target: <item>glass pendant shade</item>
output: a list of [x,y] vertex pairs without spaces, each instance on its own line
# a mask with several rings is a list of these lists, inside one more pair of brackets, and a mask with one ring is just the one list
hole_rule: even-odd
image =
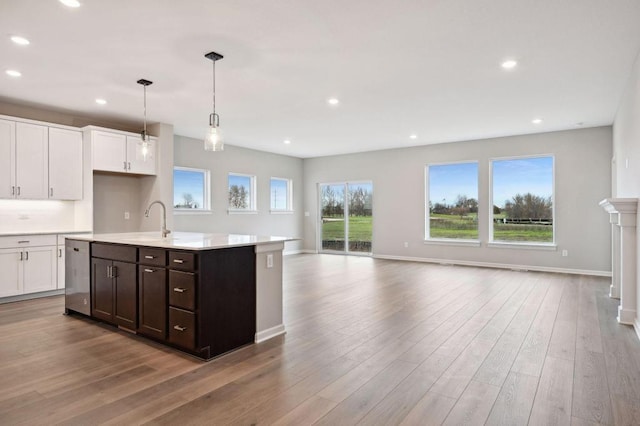
[[210,114],[210,124],[205,136],[204,141],[204,149],[207,151],[224,151],[224,146],[221,129],[219,127],[219,119],[217,114]]

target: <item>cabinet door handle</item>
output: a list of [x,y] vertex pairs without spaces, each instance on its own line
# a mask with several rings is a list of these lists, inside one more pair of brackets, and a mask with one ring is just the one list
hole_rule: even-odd
[[23,261],[23,252],[20,252],[20,261]]
[[107,267],[107,276],[108,278],[112,278],[111,266],[107,266],[106,269]]
[[20,196],[20,191],[21,193],[20,188],[20,186],[17,186],[17,194],[15,195]]
[[178,331],[183,332],[188,328],[184,327],[183,327],[179,325],[175,325],[173,328]]
[[128,170],[131,170],[131,166],[130,162],[126,163],[128,164]]
[[58,257],[61,258],[62,258],[62,249],[60,249],[62,248],[58,249]]
[[184,260],[178,259],[174,259],[173,262],[179,264],[183,264],[184,262]]
[[50,197],[53,197],[53,188],[50,188]]
[[11,194],[12,196],[16,195],[15,192],[15,186],[11,186]]
[[28,262],[29,258],[29,253],[27,250],[25,253],[26,257],[25,255],[25,260],[27,260]]
[[127,164],[126,161],[123,162],[124,169],[126,172],[127,168]]
[[179,288],[177,287],[173,289],[174,292],[183,293],[187,290],[184,288]]
[[112,273],[112,278],[117,278],[118,276],[118,268],[117,266],[113,266],[111,267]]
[[147,259],[155,259],[155,256],[147,255],[145,255],[144,258]]
[[151,269],[144,269],[144,272],[151,273],[152,273],[155,271]]

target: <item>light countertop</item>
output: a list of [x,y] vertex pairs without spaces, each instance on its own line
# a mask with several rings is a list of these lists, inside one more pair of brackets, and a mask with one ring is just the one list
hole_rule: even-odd
[[217,249],[229,247],[252,246],[296,240],[296,238],[276,236],[266,236],[235,234],[224,234],[189,232],[176,232],[169,234],[166,238],[162,238],[160,232],[136,232],[130,233],[91,234],[75,235],[69,237],[77,240],[152,247],[197,250]]

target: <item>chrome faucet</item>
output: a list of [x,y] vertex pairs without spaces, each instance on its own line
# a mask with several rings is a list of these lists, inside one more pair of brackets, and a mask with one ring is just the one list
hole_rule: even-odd
[[157,200],[152,202],[151,203],[148,207],[144,213],[145,217],[149,217],[150,210],[153,205],[155,204],[159,204],[162,208],[163,213],[162,222],[162,226],[161,230],[162,238],[166,238],[169,233],[171,233],[171,231],[167,229],[166,224],[166,207],[164,203],[161,201]]

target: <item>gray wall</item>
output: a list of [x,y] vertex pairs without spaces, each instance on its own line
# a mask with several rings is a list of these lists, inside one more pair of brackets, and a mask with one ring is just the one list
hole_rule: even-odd
[[[203,141],[176,135],[174,139],[174,166],[190,167],[210,170],[211,177],[211,202],[212,214],[174,213],[174,229],[181,231],[192,231],[286,236],[299,238],[303,237],[302,219],[303,193],[303,159],[269,153],[227,145],[223,152],[207,152],[203,150]],[[228,214],[228,176],[229,172],[248,174],[257,176],[257,214]],[[288,178],[293,180],[293,214],[270,214],[270,177]],[[297,251],[302,242],[291,242],[286,244],[285,251]]]
[[[597,128],[452,143],[310,159],[304,159],[305,209],[310,215],[304,218],[305,250],[317,250],[318,204],[317,184],[341,181],[372,180],[374,185],[373,204],[373,255],[417,259],[438,259],[460,263],[479,263],[499,265],[524,265],[536,269],[586,271],[605,274],[611,272],[610,251],[610,232],[607,215],[598,205],[599,201],[611,195],[611,171],[612,127]],[[552,153],[555,157],[555,214],[557,251],[487,247],[489,214],[489,158],[532,155]],[[479,164],[479,214],[481,247],[469,247],[424,244],[424,182],[425,164],[455,161],[477,160]],[[569,256],[561,257],[561,250],[568,250]],[[404,248],[404,242],[408,242],[410,247]]]

